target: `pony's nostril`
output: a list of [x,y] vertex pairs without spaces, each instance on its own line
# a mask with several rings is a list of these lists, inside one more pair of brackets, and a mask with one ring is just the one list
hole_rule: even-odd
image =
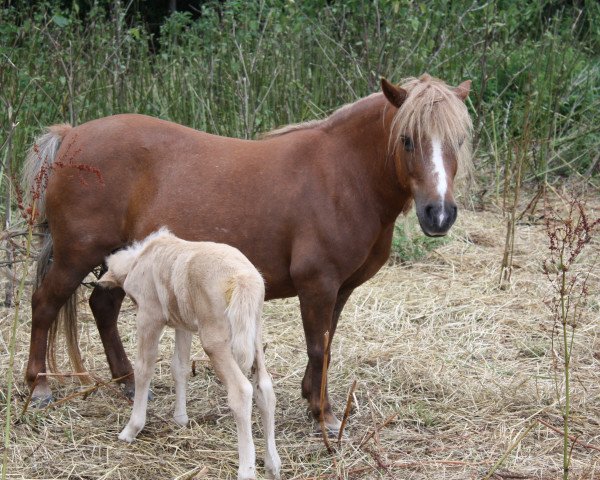
[[450,217],[452,220],[453,222],[456,218],[458,209],[456,205],[452,205],[450,208]]
[[434,206],[432,205],[427,205],[425,208],[425,212],[424,212],[426,217],[429,221],[433,220],[434,216]]

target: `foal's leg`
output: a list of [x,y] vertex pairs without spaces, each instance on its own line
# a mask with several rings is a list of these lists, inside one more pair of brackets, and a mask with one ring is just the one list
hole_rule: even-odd
[[189,420],[186,409],[186,394],[190,354],[192,339],[192,333],[185,330],[176,329],[175,334],[175,348],[173,354],[171,365],[171,370],[175,385],[176,401],[174,415],[175,422],[182,426],[186,426]]
[[[219,378],[226,387],[228,394],[228,403],[236,422],[238,441],[239,464],[238,473],[238,480],[246,480],[255,479],[255,451],[251,429],[252,385],[239,368],[231,352],[231,345],[227,339],[229,335],[228,328],[207,328],[203,326],[200,335],[203,346]],[[223,318],[223,322],[228,321]]]
[[119,435],[118,439],[128,442],[132,442],[145,425],[148,394],[151,378],[153,374],[158,353],[159,338],[164,324],[160,319],[139,310],[136,321],[137,335],[137,357],[135,363],[135,390],[133,410],[129,421],[127,425]]
[[254,369],[253,376],[254,394],[261,417],[266,443],[265,465],[269,478],[279,479],[280,475],[281,461],[276,449],[274,429],[274,417],[276,401],[271,378],[265,366],[264,352],[262,346],[262,339],[260,325],[257,330]]
[[134,393],[134,379],[132,366],[123,347],[119,334],[117,325],[118,315],[125,293],[121,288],[107,289],[97,286],[93,290],[89,300],[89,304],[95,319],[98,330],[103,344],[107,359],[113,378],[120,378],[130,374],[127,378],[123,379],[121,383],[125,384],[125,393],[131,398]]

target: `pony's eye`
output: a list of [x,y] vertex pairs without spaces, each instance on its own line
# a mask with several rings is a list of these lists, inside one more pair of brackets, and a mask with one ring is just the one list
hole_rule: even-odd
[[408,152],[410,152],[414,150],[414,145],[411,138],[406,136],[403,136],[402,138],[405,150]]
[[464,137],[463,137],[459,139],[458,144],[459,148],[462,147],[463,144],[465,139]]

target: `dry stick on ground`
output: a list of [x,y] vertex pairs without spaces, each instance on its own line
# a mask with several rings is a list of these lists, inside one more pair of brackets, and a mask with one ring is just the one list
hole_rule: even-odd
[[329,454],[333,454],[333,450],[329,442],[327,429],[324,423],[324,403],[326,383],[328,368],[329,339],[329,331],[326,331],[324,335],[324,348],[323,363],[321,383],[320,390],[320,417],[319,421],[324,444]]
[[[102,387],[122,380],[132,375],[132,373],[129,373],[123,376],[106,381],[98,382],[93,386],[74,393],[62,399],[52,403],[46,406],[43,411],[46,411],[79,396],[86,396]],[[39,373],[36,377],[21,413],[21,417],[25,414],[31,401],[33,391],[39,378],[43,376],[67,377],[88,376],[89,372],[84,372],[80,373],[70,373],[66,374],[62,373]]]
[[[472,462],[453,460],[425,460],[418,462],[396,462],[389,465],[390,469],[411,468],[416,468],[434,465],[442,465],[451,467],[453,466],[457,467],[464,466],[475,466],[488,464],[491,463],[486,461],[476,462]],[[346,471],[347,475],[363,474],[370,471],[376,470],[377,466],[367,466],[363,467],[357,467]],[[323,480],[337,478],[338,474],[331,473],[333,474],[325,474],[306,478],[303,480]],[[521,478],[521,477],[511,477],[513,478]],[[512,478],[510,477],[504,477],[507,478]],[[526,478],[530,477],[522,477]]]
[[[114,383],[108,382],[104,385],[112,391],[116,393],[116,395],[120,397],[126,401],[129,405],[133,405],[133,400],[126,395],[119,387],[115,387]],[[103,383],[104,381],[102,378],[94,374],[95,373],[88,372],[91,378],[98,383]],[[87,397],[87,394],[83,396],[84,401]]]
[[[569,434],[569,439],[574,443],[576,443],[586,448],[595,450],[600,452],[600,447],[579,440],[579,438]],[[539,422],[559,434],[563,435],[564,432],[560,429],[552,425],[541,419],[538,419]]]
[[39,379],[42,377],[72,377],[83,376],[87,375],[86,371],[81,373],[38,373],[35,379],[30,388],[30,390],[25,403],[21,412],[21,418],[25,414],[31,401],[33,392],[34,391]]
[[[347,470],[345,473],[348,475],[362,474],[370,471],[375,470],[376,466],[367,466],[365,467],[359,467]],[[302,480],[321,480],[338,478],[339,476],[336,472],[331,474],[326,474],[310,477],[305,478]]]
[[380,443],[379,432],[377,429],[377,421],[375,417],[375,411],[376,409],[371,397],[368,391],[367,392],[367,397],[369,401],[370,406],[371,406],[370,410],[371,418],[373,425],[374,429],[374,433],[373,438],[376,445],[379,450],[380,448]]
[[95,385],[80,391],[74,393],[62,399],[52,403],[45,407],[43,411],[46,411],[79,396],[86,396],[102,387],[129,377],[133,373],[129,373],[124,376],[99,383],[96,383]]
[[346,406],[343,417],[338,436],[338,444],[341,444],[341,441],[346,424],[351,410],[352,404],[353,395],[357,385],[357,380],[355,379],[350,389],[348,394]]
[[397,412],[395,413],[394,413],[388,417],[386,419],[381,425],[375,427],[373,431],[369,432],[364,438],[359,445],[359,449],[360,448],[377,433],[384,428],[394,420],[398,416],[398,412]]
[[536,421],[534,419],[529,426],[520,434],[519,434],[517,438],[509,448],[487,473],[483,480],[489,480],[494,473],[501,465],[512,451],[516,448],[523,439],[532,429],[536,425]]

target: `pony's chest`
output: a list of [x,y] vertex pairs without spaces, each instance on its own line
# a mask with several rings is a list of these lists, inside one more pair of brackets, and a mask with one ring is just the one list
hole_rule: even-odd
[[351,288],[355,288],[362,284],[374,276],[387,261],[390,255],[393,233],[393,224],[384,229],[377,238],[364,260],[344,282],[344,286]]

